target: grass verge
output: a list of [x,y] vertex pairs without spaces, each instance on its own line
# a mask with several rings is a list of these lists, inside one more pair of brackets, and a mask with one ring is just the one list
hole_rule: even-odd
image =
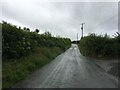
[[3,69],[2,74],[2,88],[9,88],[11,87],[19,81],[24,79],[24,78],[30,74],[34,71],[40,68],[52,60],[58,55],[64,51],[58,47],[46,48],[48,47],[40,47],[35,49],[35,53],[31,53],[31,54],[25,57],[19,58],[21,59],[16,59],[8,61],[9,60],[4,60],[2,66],[3,64],[2,71]]

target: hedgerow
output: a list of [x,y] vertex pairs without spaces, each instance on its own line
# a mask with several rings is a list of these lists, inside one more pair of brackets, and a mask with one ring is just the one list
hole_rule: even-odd
[[18,29],[17,26],[10,24],[4,21],[2,23],[2,47],[3,53],[2,51],[3,57],[3,58],[8,59],[17,58],[21,58],[19,57],[25,56],[34,51],[35,47],[50,47],[48,48],[55,47],[60,47],[64,50],[66,50],[67,47],[70,46],[71,41],[69,41],[71,40],[67,38],[53,37],[50,32],[46,32],[43,34],[38,34],[38,29],[37,32],[30,32],[30,29],[28,28],[22,29],[19,27]]
[[83,37],[80,41],[79,44],[80,51],[83,55],[87,56],[96,57],[102,57],[100,58],[105,57],[109,57],[116,58],[120,57],[120,51],[119,53],[120,49],[120,35],[117,31],[117,35],[113,38],[110,38],[107,34],[103,35],[97,35],[93,33],[88,35],[88,36]]
[[18,82],[24,79],[30,74],[34,71],[41,68],[42,67],[46,64],[53,60],[56,57],[70,47],[71,43],[70,39],[66,38],[58,37],[53,37],[51,33],[47,32],[46,32],[42,34],[38,34],[39,30],[37,29],[36,28],[34,32],[30,32],[30,29],[25,27],[22,30],[21,27],[18,27],[3,21],[0,25],[2,25],[2,77],[2,88],[9,88],[13,86]]

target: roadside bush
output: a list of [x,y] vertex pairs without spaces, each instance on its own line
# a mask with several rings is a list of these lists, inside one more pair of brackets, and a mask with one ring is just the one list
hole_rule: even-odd
[[91,34],[89,34],[89,35],[82,38],[79,43],[80,52],[84,55],[86,56],[97,57],[114,57],[112,58],[116,57],[114,58],[120,57],[120,53],[118,52],[120,49],[120,34],[118,33],[117,33],[118,35],[113,38],[110,38],[107,34],[103,35],[97,35],[93,33]]
[[61,47],[61,49],[66,50],[67,47],[68,49],[68,45],[69,47],[71,42],[68,38],[52,37],[52,36],[50,32],[46,32],[43,34],[39,34],[35,32],[30,32],[30,30],[28,27],[29,31],[26,29],[17,28],[17,26],[13,25],[3,21],[2,24],[2,45],[3,55],[3,59],[6,58],[4,59],[20,58],[27,55],[32,52],[34,51],[35,47],[50,47],[48,48],[55,47]]
[[46,32],[43,34],[38,34],[39,30],[38,29],[34,32],[30,32],[30,29],[25,27],[22,30],[21,28],[13,25],[3,21],[0,25],[2,25],[2,77],[2,87],[5,88],[9,88],[11,87],[19,81],[22,80],[34,71],[41,68],[43,66],[48,63],[61,53],[63,52],[70,47],[71,43],[71,40],[67,38],[55,37],[52,36],[50,32]]

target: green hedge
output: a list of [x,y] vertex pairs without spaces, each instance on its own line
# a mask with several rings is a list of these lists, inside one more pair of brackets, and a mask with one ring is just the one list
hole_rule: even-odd
[[[9,88],[21,80],[22,80],[30,74],[37,69],[41,68],[43,66],[48,63],[61,53],[63,52],[71,46],[71,40],[67,38],[55,37],[54,37],[50,34],[52,33],[46,32],[43,34],[39,34],[36,32],[30,32],[30,29],[25,29],[17,28],[17,27],[13,25],[3,21],[0,25],[2,25],[2,82],[2,88]],[[38,28],[37,31],[39,31]]]
[[30,53],[33,52],[35,47],[41,47],[43,46],[51,48],[52,47],[60,47],[64,50],[66,50],[66,47],[70,46],[71,41],[69,41],[71,40],[67,38],[53,37],[52,37],[51,33],[47,32],[46,32],[43,34],[38,34],[35,32],[30,32],[30,30],[26,30],[19,28],[16,27],[16,26],[3,21],[2,26],[2,36],[3,34],[2,41],[3,57],[4,58],[6,59],[19,58],[23,56],[25,56]]
[[118,35],[113,38],[110,38],[107,34],[103,35],[97,35],[93,33],[89,35],[82,38],[79,43],[80,52],[84,55],[86,56],[97,57],[109,57],[116,58],[120,57],[120,51],[119,53],[120,49],[120,34],[118,33],[117,33]]

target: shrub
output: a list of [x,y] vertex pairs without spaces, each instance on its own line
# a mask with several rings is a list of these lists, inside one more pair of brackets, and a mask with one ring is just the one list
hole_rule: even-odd
[[2,32],[3,38],[2,36],[2,41],[3,47],[2,45],[3,51],[3,58],[11,59],[14,58],[20,58],[27,55],[32,52],[33,52],[36,47],[50,47],[48,48],[55,47],[62,47],[60,48],[64,50],[69,47],[71,42],[70,39],[66,38],[54,37],[51,36],[53,35],[49,32],[45,32],[44,34],[39,34],[35,32],[30,32],[30,29],[25,27],[23,28],[25,29],[21,29],[19,26],[17,29],[17,26],[13,25],[3,21],[2,26]]
[[118,33],[119,34],[115,37],[114,38],[110,38],[107,34],[103,35],[97,35],[93,33],[91,34],[89,34],[89,35],[82,38],[79,43],[80,52],[84,55],[88,56],[97,57],[112,57],[110,56],[115,57],[120,57],[120,53],[118,52],[120,49],[120,34]]

